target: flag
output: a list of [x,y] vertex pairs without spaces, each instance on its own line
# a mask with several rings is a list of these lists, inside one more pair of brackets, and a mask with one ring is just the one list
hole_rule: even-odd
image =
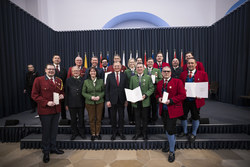
[[123,51],[123,52],[122,65],[125,66],[125,51]]
[[100,52],[100,68],[102,68],[102,62],[101,64],[102,56],[102,52]]
[[92,57],[94,57],[95,56],[93,51],[92,53]]
[[80,57],[80,52],[78,52],[77,57]]
[[146,68],[147,62],[146,55],[146,51],[145,50],[144,59],[144,65]]
[[178,58],[176,56],[176,49],[174,49],[174,58]]
[[138,50],[136,50],[136,60],[138,57]]
[[184,64],[183,55],[183,50],[181,48],[181,66],[182,68]]
[[154,50],[152,50],[152,58],[155,62],[155,59],[154,56],[155,58],[154,54]]
[[130,49],[130,60],[132,57],[132,51]]
[[109,51],[107,51],[107,55],[108,65],[109,67]]
[[88,67],[87,60],[87,56],[85,51],[85,53],[84,66],[87,70]]
[[169,63],[168,52],[168,51],[167,49],[166,56],[166,63]]

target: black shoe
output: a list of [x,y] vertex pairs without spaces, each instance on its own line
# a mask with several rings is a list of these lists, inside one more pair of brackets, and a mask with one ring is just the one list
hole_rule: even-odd
[[82,139],[86,139],[86,136],[84,134],[80,134],[80,136]]
[[114,134],[111,136],[111,140],[115,140],[116,138],[116,134]]
[[49,153],[44,153],[43,160],[44,163],[48,163],[50,160]]
[[101,135],[97,135],[97,139],[99,140],[103,140],[102,139]]
[[175,153],[170,152],[169,154],[168,161],[171,163],[175,161]]
[[196,138],[196,135],[195,137],[192,133],[189,137],[189,141],[192,143],[195,142]]
[[177,134],[177,138],[178,137],[188,136],[187,132],[186,135],[184,132],[180,132],[182,133]]
[[76,140],[74,139],[78,136],[76,135],[72,135],[71,138],[71,140]]
[[144,136],[143,134],[143,140],[148,140],[148,137],[146,133]]
[[93,134],[91,137],[92,142],[93,141],[95,140],[95,136]]
[[140,137],[139,136],[137,133],[136,135],[134,135],[132,139],[135,140],[136,140]]
[[55,149],[56,150],[51,150],[50,153],[53,154],[53,153],[58,154],[63,154],[65,152],[63,150]]
[[126,140],[126,136],[124,134],[120,134],[120,139],[125,140]]

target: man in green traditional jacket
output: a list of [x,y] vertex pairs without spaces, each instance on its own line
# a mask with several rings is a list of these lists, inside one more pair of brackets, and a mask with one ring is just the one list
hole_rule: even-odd
[[[151,77],[148,75],[143,74],[144,68],[143,64],[141,63],[137,63],[136,69],[137,73],[137,75],[132,76],[130,82],[130,89],[134,89],[140,86],[143,100],[132,104],[133,107],[135,111],[135,116],[136,132],[134,136],[133,135],[133,140],[137,140],[140,136],[142,134],[143,136],[143,140],[148,140],[147,132],[147,128],[148,114],[150,107],[150,96],[153,94],[154,90],[154,85],[153,85]],[[141,123],[142,125],[142,133],[141,131]]]
[[[144,74],[151,76],[153,84],[155,89],[157,84],[161,79],[162,81],[162,75],[160,69],[156,68],[153,68],[154,62],[155,61],[151,58],[148,58],[147,63],[147,68],[144,69]],[[155,97],[155,93],[153,93],[150,97],[151,103],[149,112],[148,117],[148,123],[154,125],[158,118],[157,109],[157,101]]]

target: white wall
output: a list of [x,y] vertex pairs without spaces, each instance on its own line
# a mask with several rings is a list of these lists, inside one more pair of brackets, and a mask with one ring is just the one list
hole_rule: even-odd
[[[25,10],[55,30],[59,31],[80,30],[101,29],[105,24],[113,18],[121,14],[138,11],[141,12],[147,12],[156,15],[168,23],[171,27],[186,26],[209,26],[224,16],[231,6],[237,2],[237,0],[10,0]],[[130,26],[129,24],[123,23],[128,27],[135,25],[133,20]]]

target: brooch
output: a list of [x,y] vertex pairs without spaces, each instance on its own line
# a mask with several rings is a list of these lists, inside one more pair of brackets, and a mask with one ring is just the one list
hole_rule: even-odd
[[171,87],[173,86],[169,86],[169,89],[173,88]]

